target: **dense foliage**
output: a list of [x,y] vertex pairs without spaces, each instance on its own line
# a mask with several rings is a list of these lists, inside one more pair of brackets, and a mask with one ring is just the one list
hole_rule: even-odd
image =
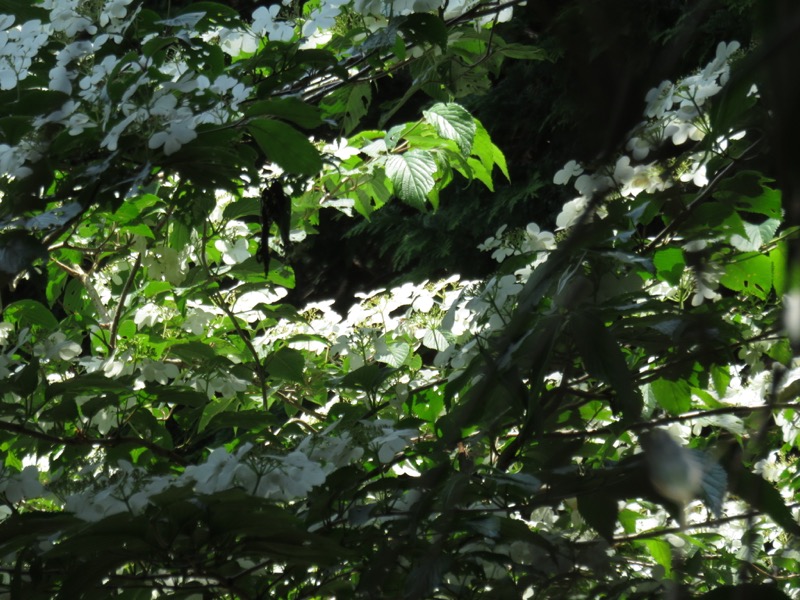
[[[508,171],[503,151],[465,106],[487,92],[507,61],[559,60],[541,47],[506,41],[503,27],[521,3],[315,0],[247,9],[205,1],[177,7],[131,0],[42,0],[35,3],[0,2],[0,267],[4,313],[0,325],[0,598],[502,598],[799,597],[800,561],[796,499],[800,373],[782,322],[786,295],[788,332],[800,339],[800,307],[787,282],[788,245],[797,228],[787,221],[770,153],[779,137],[780,99],[765,67],[781,46],[715,39],[712,59],[638,97],[636,125],[592,162],[571,160],[553,174],[551,193],[564,195],[551,232],[535,223],[503,226],[479,246],[498,266],[482,281],[453,276],[359,294],[345,311],[331,300],[305,304],[298,242],[319,234],[332,215],[369,222],[386,204],[434,212],[456,186],[482,186],[487,204]],[[377,111],[372,104],[375,82],[403,75],[411,84]]]

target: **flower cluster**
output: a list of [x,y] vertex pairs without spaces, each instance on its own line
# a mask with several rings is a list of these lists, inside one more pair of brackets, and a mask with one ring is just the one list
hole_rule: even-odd
[[[633,198],[643,192],[652,193],[665,190],[675,184],[675,179],[660,162],[640,164],[653,150],[660,147],[668,140],[677,147],[689,141],[698,142],[704,139],[709,130],[708,117],[703,108],[709,98],[720,92],[729,78],[731,57],[739,48],[738,42],[722,43],[718,45],[715,58],[698,73],[674,83],[666,80],[647,94],[645,115],[648,119],[636,126],[626,142],[626,148],[631,155],[621,155],[613,166],[594,173],[585,173],[581,165],[572,160],[554,175],[553,182],[558,185],[566,185],[575,177],[574,187],[580,195],[566,203],[555,221],[559,229],[567,229],[575,225],[589,206],[595,205],[598,216],[604,217],[604,209],[592,198],[607,197],[613,193],[624,198]],[[707,153],[695,153],[688,156],[678,170],[677,180],[702,187],[707,184],[706,165],[711,156]],[[742,138],[743,132],[731,132],[726,136],[721,136],[714,145],[720,152],[726,148],[729,140]]]

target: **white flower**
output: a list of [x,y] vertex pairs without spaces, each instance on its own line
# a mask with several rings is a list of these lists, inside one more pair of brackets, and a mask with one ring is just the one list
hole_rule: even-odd
[[322,151],[335,156],[341,160],[346,160],[358,154],[361,150],[348,145],[348,140],[345,138],[340,138],[333,143],[323,146]]
[[195,335],[203,335],[207,325],[215,315],[199,307],[190,309],[182,325],[183,329],[190,332]]
[[99,17],[99,24],[103,27],[116,24],[124,19],[127,15],[127,5],[133,1],[131,0],[107,0],[107,1]]
[[228,489],[232,486],[234,475],[239,464],[238,460],[223,447],[212,450],[205,463],[198,465],[192,465],[186,468],[180,479],[194,482],[194,488],[198,493],[210,494]]
[[233,57],[236,57],[242,54],[253,54],[258,48],[258,39],[251,33],[247,31],[237,30],[222,28],[219,33],[220,47],[225,53]]
[[69,72],[64,66],[57,66],[50,70],[49,75],[50,78],[49,89],[53,91],[59,91],[68,95],[72,93],[72,85],[71,80],[77,76],[74,72]]
[[37,356],[41,356],[48,360],[53,360],[57,359],[66,360],[71,360],[80,355],[82,351],[80,345],[70,340],[66,339],[66,335],[60,331],[52,334],[45,340],[37,344],[34,348],[34,352]]
[[698,160],[699,161],[693,163],[688,169],[679,176],[680,181],[686,182],[690,181],[698,187],[705,187],[709,182],[706,173],[706,165]]
[[548,250],[555,248],[555,239],[553,233],[546,231],[542,231],[537,223],[529,223],[526,227],[525,233],[526,237],[525,248],[528,252]]
[[574,225],[579,219],[589,205],[589,199],[585,197],[581,196],[565,203],[561,211],[556,219],[556,225],[559,230],[568,228]]
[[152,303],[148,303],[136,311],[134,318],[135,323],[140,330],[142,326],[149,326],[151,327],[163,320],[164,316],[163,311],[156,305]]
[[245,261],[251,257],[248,246],[248,241],[243,238],[239,238],[233,243],[223,239],[215,240],[214,247],[222,253],[222,258],[224,263],[230,265],[238,264]]
[[604,192],[613,186],[613,180],[607,176],[596,174],[592,175],[586,174],[582,174],[576,180],[574,186],[578,193],[585,197],[590,197],[599,192]]
[[54,7],[50,14],[50,21],[55,32],[62,32],[69,37],[75,37],[78,33],[85,32],[92,36],[97,33],[97,29],[89,19],[79,14],[74,7],[66,5],[63,3]]
[[306,20],[302,28],[302,33],[303,37],[311,37],[319,31],[326,32],[330,30],[335,23],[335,20],[341,12],[341,5],[347,3],[343,0],[325,0],[321,4],[319,9],[313,10]]
[[277,41],[286,42],[291,41],[294,36],[294,25],[285,21],[274,21],[280,9],[279,5],[273,5],[269,7],[261,7],[255,10],[253,14],[254,21],[252,27],[253,32],[257,35],[261,36],[266,35],[270,41]]
[[706,267],[704,270],[697,273],[695,279],[695,293],[691,302],[692,306],[699,306],[706,300],[716,301],[722,297],[716,291],[718,287],[719,283],[718,279],[719,275],[716,271]]
[[557,171],[553,179],[553,183],[557,185],[565,185],[573,178],[583,173],[583,168],[574,160],[570,160],[563,168]]
[[778,450],[774,450],[769,453],[767,457],[757,462],[754,466],[755,472],[763,476],[767,481],[774,482],[778,481],[783,471],[783,465],[778,460]]
[[[0,495],[4,495],[7,501],[13,503],[17,503],[25,499],[36,498],[44,495],[44,488],[39,481],[39,476],[37,467],[33,465],[25,466],[22,471],[6,478],[2,478],[2,471],[0,471]],[[2,463],[0,463],[0,468],[2,468]]]
[[649,153],[651,149],[651,146],[647,139],[643,137],[634,136],[629,139],[626,145],[626,149],[630,151],[635,160],[643,160]]
[[144,381],[156,381],[166,386],[170,379],[176,379],[179,375],[179,371],[176,365],[159,361],[155,361],[148,359],[144,359],[140,366],[141,376]]
[[652,88],[647,94],[645,99],[647,103],[645,114],[646,116],[660,118],[669,110],[671,110],[675,100],[674,96],[675,92],[675,88],[671,81],[665,80],[656,88]]
[[413,430],[402,430],[396,431],[389,429],[383,429],[386,433],[374,439],[371,445],[373,449],[377,449],[379,461],[384,464],[391,462],[398,453],[408,446],[410,442],[408,438],[418,433]]
[[158,132],[151,136],[147,146],[152,149],[157,149],[163,145],[165,155],[169,155],[173,154],[179,150],[181,146],[193,140],[197,137],[194,121],[189,118],[178,121],[173,121],[168,124],[166,131]]
[[8,343],[10,335],[14,332],[14,325],[10,323],[4,322],[0,322],[0,345],[4,346]]

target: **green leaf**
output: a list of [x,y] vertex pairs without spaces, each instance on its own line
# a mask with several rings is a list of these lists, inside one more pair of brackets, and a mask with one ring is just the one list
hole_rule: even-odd
[[376,363],[370,363],[355,370],[342,377],[340,381],[340,385],[346,388],[361,389],[367,391],[375,391],[391,374],[395,372],[395,369],[382,366]]
[[778,490],[758,474],[746,470],[743,466],[739,465],[737,469],[729,474],[730,491],[749,504],[754,508],[763,512],[770,516],[776,524],[792,535],[800,535],[800,526],[787,506]]
[[720,283],[731,290],[745,293],[765,300],[771,289],[772,285],[773,262],[768,256],[757,254],[743,259],[736,260],[726,265],[724,274],[720,279]]
[[203,432],[214,417],[228,410],[233,406],[234,408],[238,401],[235,395],[225,398],[219,398],[207,404],[202,414],[197,427],[198,434],[199,433]]
[[655,254],[653,260],[658,278],[672,285],[678,285],[685,268],[685,262],[682,250],[675,247],[658,250]]
[[547,52],[543,49],[536,46],[514,43],[498,45],[498,52],[504,56],[512,59],[531,60],[546,60],[548,56]]
[[780,224],[779,219],[768,219],[758,225],[743,221],[745,235],[733,234],[730,239],[731,244],[740,251],[745,252],[757,251],[764,245],[772,240]]
[[641,542],[646,546],[651,555],[657,563],[663,567],[665,572],[665,577],[670,578],[672,571],[672,550],[669,543],[660,539],[646,539]]
[[316,107],[310,105],[297,98],[290,97],[286,98],[277,98],[258,101],[249,106],[244,113],[246,117],[269,116],[292,122],[303,128],[312,129],[320,126],[322,122],[320,110]]
[[442,19],[435,15],[428,13],[418,12],[407,16],[400,22],[399,29],[406,34],[408,41],[415,43],[426,42],[431,44],[440,46],[443,51],[447,50],[448,31],[446,26]]
[[773,266],[772,273],[773,286],[776,294],[780,297],[784,295],[786,288],[787,254],[787,243],[782,241],[774,249],[770,251],[769,256]]
[[650,383],[649,388],[659,405],[671,414],[681,414],[687,411],[691,408],[691,389],[687,382],[682,380],[674,381],[661,378]]
[[303,355],[300,351],[288,347],[284,347],[270,354],[265,361],[265,368],[272,377],[279,379],[300,383],[304,383],[304,377],[305,359]]
[[579,512],[586,522],[602,536],[607,540],[611,541],[613,537],[617,519],[618,511],[618,503],[616,498],[602,493],[580,494],[577,499],[577,503]]
[[170,349],[170,352],[187,362],[191,363],[209,361],[213,361],[218,358],[218,354],[207,344],[199,342],[187,342],[173,345]]
[[227,220],[238,219],[249,216],[261,216],[261,200],[257,198],[242,198],[226,206],[223,212],[223,218]]
[[56,330],[60,325],[49,309],[39,302],[32,300],[20,300],[9,305],[5,310],[3,314],[4,320],[11,323],[16,323],[21,327],[42,327],[47,330]]
[[613,387],[615,395],[611,402],[612,409],[617,413],[621,412],[625,420],[633,420],[639,418],[642,407],[642,398],[634,382],[619,344],[597,315],[590,310],[576,311],[570,316],[569,323],[574,342],[589,374]]
[[403,366],[411,353],[411,348],[409,344],[405,342],[395,342],[386,345],[384,351],[380,351],[376,353],[375,360],[385,363],[392,367],[397,368]]
[[282,122],[269,119],[255,119],[248,124],[248,130],[268,159],[274,162],[287,171],[294,173],[306,175],[316,175],[322,168],[322,160],[318,151],[305,136],[292,127]]
[[386,173],[393,185],[397,196],[407,203],[419,209],[424,209],[427,194],[434,188],[434,182],[433,176],[437,168],[434,157],[430,152],[419,150],[411,150],[403,154],[390,156],[386,164]]
[[455,103],[437,103],[428,110],[423,112],[425,118],[436,130],[442,138],[454,140],[457,144],[463,155],[468,156],[471,151],[473,142],[476,132],[476,125],[471,115],[462,107]]
[[354,130],[361,120],[366,115],[372,100],[372,92],[370,83],[360,83],[349,88],[348,96],[346,101],[345,116],[343,124],[343,129],[346,135]]
[[492,142],[492,157],[494,162],[498,167],[501,171],[507,180],[511,181],[507,166],[505,157],[502,151]]

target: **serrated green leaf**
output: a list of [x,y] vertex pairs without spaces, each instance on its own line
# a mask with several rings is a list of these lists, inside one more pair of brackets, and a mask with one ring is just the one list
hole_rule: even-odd
[[771,241],[780,224],[779,219],[768,219],[758,225],[743,221],[745,235],[733,234],[730,239],[731,244],[740,251],[745,252],[750,252],[759,250],[763,245]]
[[418,150],[411,150],[403,154],[391,156],[386,163],[386,173],[393,185],[397,196],[404,201],[420,209],[424,208],[427,194],[434,188],[434,182],[433,176],[437,168],[434,157],[430,152]]
[[423,112],[425,118],[436,130],[441,137],[455,141],[464,156],[470,155],[476,131],[476,126],[472,117],[464,108],[455,103],[437,103],[428,110]]
[[294,173],[308,175],[316,175],[322,168],[322,160],[318,151],[305,136],[291,126],[279,121],[268,119],[255,119],[248,124],[248,130],[268,159],[274,162],[287,171]]
[[505,157],[502,151],[492,142],[492,156],[494,164],[496,164],[503,174],[508,181],[510,181],[510,177]]
[[411,352],[411,349],[409,344],[405,342],[396,342],[386,345],[385,350],[376,354],[375,359],[380,362],[383,362],[394,368],[398,368],[405,364]]

